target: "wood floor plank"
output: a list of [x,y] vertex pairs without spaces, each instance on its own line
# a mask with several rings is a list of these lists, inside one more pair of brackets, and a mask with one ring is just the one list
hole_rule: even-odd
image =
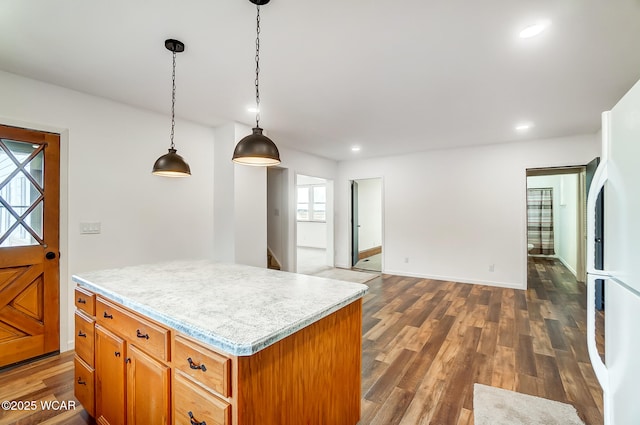
[[516,371],[520,374],[525,374],[534,377],[538,377],[534,355],[532,339],[531,335],[518,334],[518,343],[516,357]]

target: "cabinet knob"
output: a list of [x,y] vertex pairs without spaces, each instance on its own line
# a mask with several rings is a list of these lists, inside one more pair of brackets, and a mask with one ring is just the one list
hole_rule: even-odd
[[82,298],[78,298],[77,303],[82,304],[86,304],[86,300]]
[[198,365],[197,365],[193,362],[192,358],[189,357],[187,360],[191,369],[197,370],[199,369],[203,371],[204,372],[206,372],[206,368],[204,364]]
[[85,339],[87,335],[85,334],[87,333],[85,333],[80,330],[78,333],[79,338],[80,337],[85,337]]
[[77,383],[81,385],[86,385],[86,381],[82,381],[82,378],[80,377],[78,377]]
[[117,351],[115,352],[114,353],[115,357],[120,357],[121,355],[121,353]]
[[136,332],[137,334],[137,338],[149,339],[149,335],[147,334],[143,334],[138,328]]
[[200,422],[195,419],[193,414],[190,410],[188,413],[188,415],[190,419],[190,423],[193,425],[206,425],[206,421],[204,421]]
[[105,311],[103,315],[103,317],[109,319],[113,319],[113,315],[109,314]]

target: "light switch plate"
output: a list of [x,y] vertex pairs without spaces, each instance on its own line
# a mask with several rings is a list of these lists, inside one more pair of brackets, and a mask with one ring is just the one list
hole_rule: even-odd
[[80,225],[80,233],[83,234],[100,234],[101,232],[101,223],[99,222],[81,222]]

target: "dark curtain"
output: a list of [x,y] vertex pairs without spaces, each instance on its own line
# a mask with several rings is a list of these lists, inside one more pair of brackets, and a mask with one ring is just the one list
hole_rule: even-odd
[[554,255],[554,235],[553,212],[553,192],[552,188],[544,188],[540,189],[528,189],[527,207],[528,225],[528,243],[535,245],[529,252],[531,254]]

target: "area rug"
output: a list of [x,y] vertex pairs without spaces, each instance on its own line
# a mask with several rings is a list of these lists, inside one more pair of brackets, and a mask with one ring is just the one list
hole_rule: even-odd
[[381,271],[381,253],[368,257],[358,261],[354,266],[354,268],[379,272]]
[[585,425],[578,416],[574,407],[568,404],[498,388],[475,383],[474,388],[474,425]]
[[316,276],[339,280],[342,280],[357,283],[364,283],[377,277],[381,275],[378,273],[370,273],[354,271],[354,270],[335,268],[331,268],[314,274],[312,275]]

